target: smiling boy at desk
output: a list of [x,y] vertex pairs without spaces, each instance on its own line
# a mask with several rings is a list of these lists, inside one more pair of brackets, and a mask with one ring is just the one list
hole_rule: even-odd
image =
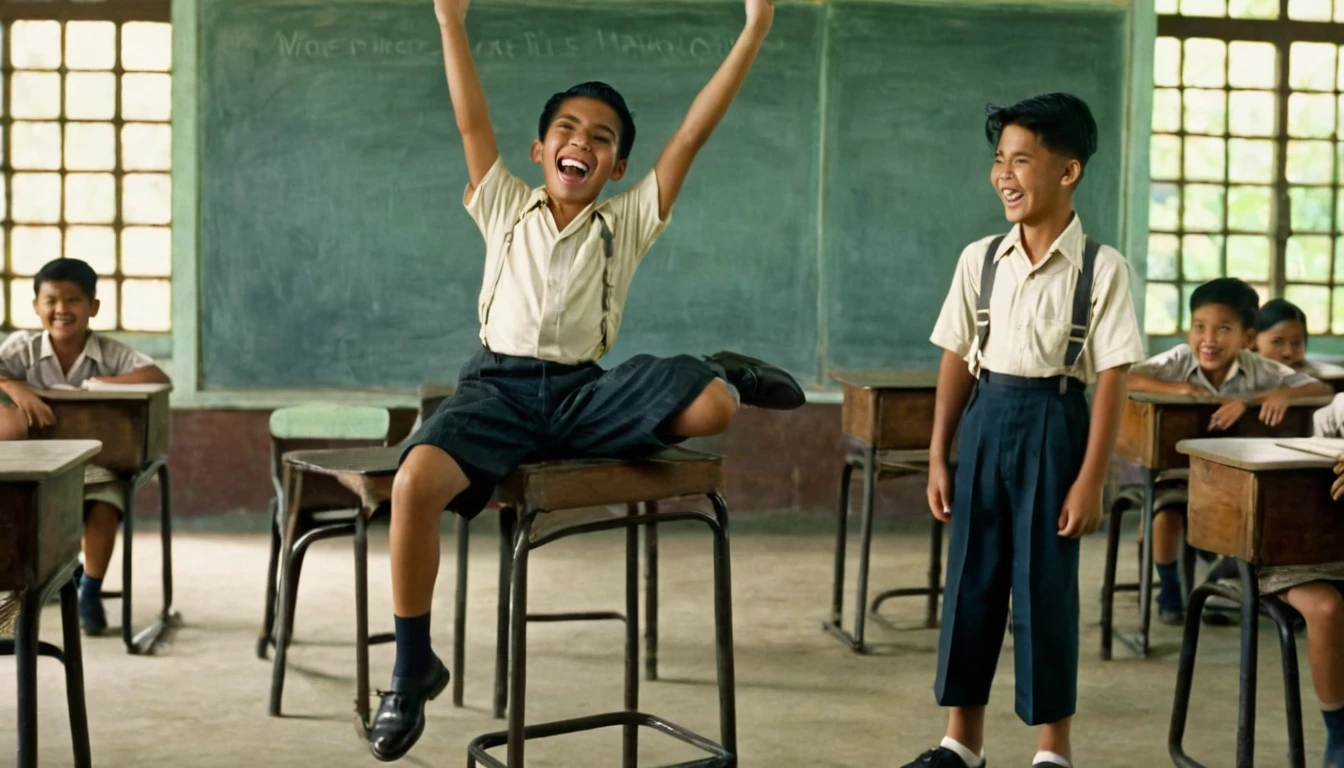
[[[1199,286],[1190,297],[1191,325],[1186,342],[1131,368],[1127,387],[1133,392],[1206,397],[1222,404],[1211,418],[1209,429],[1222,432],[1236,425],[1251,405],[1260,405],[1258,417],[1270,426],[1280,424],[1289,404],[1294,400],[1333,394],[1333,388],[1309,375],[1247,349],[1254,339],[1259,303],[1258,293],[1250,286],[1237,278],[1219,278]],[[1160,582],[1157,598],[1159,620],[1166,624],[1178,625],[1185,619],[1177,562],[1183,521],[1174,509],[1158,510],[1153,522],[1153,551]]]
[[[89,330],[89,319],[97,315],[101,304],[96,297],[97,274],[86,262],[75,259],[59,259],[46,264],[35,277],[33,307],[42,324],[43,332],[17,331],[0,344],[0,440],[26,439],[30,430],[54,425],[53,411],[33,390],[83,387],[90,382],[113,384],[169,383],[169,379],[148,356],[120,342]],[[113,479],[85,486],[85,519],[83,540],[84,574],[80,585],[79,610],[81,627],[90,635],[102,634],[108,627],[100,596],[102,582],[113,552],[119,520],[125,505],[126,487]]]

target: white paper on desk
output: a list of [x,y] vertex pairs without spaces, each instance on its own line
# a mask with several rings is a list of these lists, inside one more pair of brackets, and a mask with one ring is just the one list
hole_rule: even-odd
[[1278,446],[1329,458],[1334,459],[1344,456],[1344,438],[1301,438],[1276,442]]
[[56,384],[49,387],[48,389],[52,390],[61,391],[79,391],[80,388],[67,384]]
[[83,383],[81,388],[87,391],[132,392],[148,392],[156,390],[163,385],[157,384],[133,383],[110,383],[87,379]]

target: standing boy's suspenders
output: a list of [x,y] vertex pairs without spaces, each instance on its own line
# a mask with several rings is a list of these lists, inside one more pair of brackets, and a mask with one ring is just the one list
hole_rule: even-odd
[[[599,357],[607,352],[609,347],[608,334],[611,294],[611,286],[609,273],[610,265],[613,255],[613,234],[601,213],[594,211],[593,215],[601,225],[601,236],[604,252],[602,279],[602,297],[601,344]],[[505,236],[502,252],[491,279],[491,289],[482,309],[481,316],[482,329],[488,323],[488,319],[505,263],[511,252],[515,229],[527,214],[537,206],[532,206],[519,213]]]
[[[1083,266],[1074,290],[1072,305],[1071,326],[1065,356],[1065,366],[1071,371],[1075,367],[1087,337],[1090,318],[1091,298],[1096,258],[1101,246],[1090,237],[1086,237]],[[976,303],[975,320],[978,340],[977,351],[983,355],[990,328],[990,303],[997,267],[996,254],[1006,236],[1002,235],[993,239],[987,248],[982,266],[980,289]],[[1061,377],[1061,394],[1066,390],[1068,373]]]

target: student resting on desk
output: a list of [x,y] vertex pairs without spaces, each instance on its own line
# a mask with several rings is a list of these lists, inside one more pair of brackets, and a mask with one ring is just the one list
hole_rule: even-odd
[[[96,297],[97,274],[86,262],[76,259],[58,259],[43,266],[34,279],[35,300],[32,305],[42,324],[43,332],[17,331],[0,344],[0,440],[24,440],[30,430],[55,424],[53,411],[34,393],[35,389],[80,388],[90,381],[109,383],[169,383],[169,378],[144,354],[120,342],[89,330],[89,320],[98,314],[100,304]],[[83,543],[83,572],[79,596],[79,618],[86,634],[99,635],[108,627],[99,592],[114,548],[119,519],[125,507],[126,486],[111,480],[86,486]],[[89,477],[99,474],[98,468],[90,468]]]
[[1283,299],[1273,299],[1260,307],[1257,319],[1254,346],[1261,355],[1319,379],[1344,377],[1344,367],[1306,359],[1308,339],[1306,315],[1299,307]]
[[[943,348],[930,453],[929,504],[934,517],[950,523],[949,556],[935,693],[940,706],[950,707],[948,731],[940,746],[921,755],[905,768],[977,768],[984,765],[984,718],[1012,597],[1017,715],[1029,725],[1043,725],[1033,767],[1071,768],[1070,721],[1076,709],[1079,618],[1079,537],[1096,530],[1101,520],[1101,495],[1124,401],[1126,367],[1144,357],[1130,292],[1128,266],[1121,253],[1088,239],[1073,207],[1074,193],[1097,146],[1098,129],[1087,105],[1074,96],[1055,93],[990,110],[985,134],[996,151],[989,179],[1014,227],[1007,236],[981,239],[963,250],[931,341]],[[948,474],[949,449],[964,407],[955,484]],[[1083,388],[1095,380],[1097,387],[1090,415]]]
[[425,703],[443,691],[450,674],[431,648],[429,615],[439,559],[439,521],[444,508],[469,518],[480,512],[498,482],[526,458],[585,455],[634,458],[690,437],[717,434],[726,429],[741,404],[780,409],[798,408],[805,400],[800,386],[784,371],[749,358],[723,352],[706,359],[639,355],[607,372],[596,364],[616,339],[634,271],[664,227],[693,160],[733,101],[773,22],[773,0],[745,0],[745,27],[725,60],[698,96],[650,171],[625,192],[598,203],[606,183],[623,178],[635,136],[635,124],[622,96],[606,83],[588,82],[552,96],[542,109],[530,160],[540,165],[545,184],[532,189],[503,165],[466,32],[467,0],[435,0],[449,89],[468,174],[464,203],[485,239],[484,279],[478,303],[482,348],[461,370],[457,391],[417,431],[403,455],[392,489],[390,543],[396,646],[393,678],[367,736],[372,755],[385,762],[403,757],[423,732]]
[[[1314,574],[1310,569],[1261,569],[1260,586],[1262,594],[1287,589],[1281,598],[1303,614],[1307,624],[1309,660],[1315,689],[1320,702],[1327,729],[1327,740],[1324,768],[1344,768],[1344,563],[1335,563],[1317,568]],[[1332,486],[1332,499],[1344,503],[1344,454],[1336,459],[1334,471],[1337,476]],[[1344,431],[1323,436],[1344,438]]]
[[[1258,406],[1258,418],[1270,426],[1281,422],[1289,403],[1295,399],[1333,394],[1333,388],[1309,375],[1251,351],[1258,315],[1259,296],[1253,288],[1237,278],[1219,278],[1199,286],[1190,297],[1191,325],[1186,342],[1131,368],[1128,380],[1129,391],[1211,397],[1224,403],[1212,416],[1209,429],[1222,432],[1236,425],[1251,405]],[[1181,624],[1184,619],[1184,605],[1177,563],[1184,522],[1177,510],[1165,509],[1156,512],[1153,527],[1153,551],[1160,582],[1157,598],[1159,620],[1166,624]]]

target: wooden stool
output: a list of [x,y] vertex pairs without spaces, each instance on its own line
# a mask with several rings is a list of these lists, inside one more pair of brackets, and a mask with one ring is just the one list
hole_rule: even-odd
[[1299,691],[1295,647],[1289,612],[1277,599],[1260,599],[1256,569],[1267,566],[1324,564],[1344,560],[1344,531],[1338,524],[1338,506],[1329,498],[1335,460],[1285,447],[1291,440],[1225,438],[1181,441],[1177,449],[1191,457],[1187,536],[1192,546],[1231,558],[1238,566],[1240,590],[1213,582],[1200,585],[1192,594],[1184,631],[1168,742],[1171,758],[1181,768],[1203,768],[1185,753],[1182,744],[1188,710],[1203,607],[1210,595],[1241,602],[1241,687],[1236,747],[1238,768],[1253,766],[1259,615],[1263,609],[1278,625],[1283,659],[1289,733],[1289,765],[1304,767]]
[[[84,693],[81,644],[75,575],[81,546],[84,463],[103,447],[96,440],[73,441],[28,441],[0,442],[0,508],[6,512],[0,516],[0,592],[18,591],[19,606],[13,639],[0,639],[0,655],[15,655],[17,664],[17,765],[21,768],[37,767],[37,656],[55,657],[65,665],[67,698],[75,765],[82,768],[92,765]],[[56,590],[60,593],[64,650],[37,640],[41,608]]]
[[[1117,583],[1118,551],[1122,534],[1123,515],[1129,510],[1136,509],[1142,512],[1145,508],[1145,491],[1143,487],[1133,486],[1122,490],[1111,503],[1101,598],[1101,643],[1100,656],[1102,660],[1112,660],[1113,638],[1117,636],[1133,653],[1140,654],[1147,643],[1137,634],[1117,633],[1114,629],[1114,593],[1119,592],[1141,592],[1141,582]],[[1184,515],[1188,497],[1188,490],[1185,484],[1188,479],[1188,470],[1171,470],[1155,475],[1153,512],[1173,508]],[[1187,543],[1182,548],[1180,559],[1182,586],[1187,602],[1193,587],[1195,561],[1194,550]],[[1146,549],[1141,550],[1140,571],[1142,570],[1142,555]],[[1152,535],[1145,529],[1145,540]]]
[[[526,740],[619,726],[624,730],[622,766],[635,768],[639,727],[652,728],[705,751],[711,756],[684,766],[736,766],[736,723],[730,564],[726,506],[719,492],[723,485],[722,458],[672,448],[643,461],[573,460],[523,465],[501,483],[498,496],[506,517],[516,516],[509,584],[508,648],[509,694],[507,731],[486,734],[473,739],[468,748],[468,768],[479,763],[496,768],[523,767]],[[625,528],[626,532],[626,637],[624,710],[543,724],[525,725],[527,620],[546,618],[527,613],[527,580],[530,551],[572,535]],[[651,523],[694,519],[705,523],[714,534],[714,583],[717,666],[721,734],[717,743],[657,716],[638,711],[639,664],[638,589],[639,553],[637,527]],[[628,505],[626,516],[615,516],[605,505],[626,505],[689,496],[708,496],[714,511],[638,512]],[[502,762],[487,753],[488,749],[507,744],[507,761]],[[559,618],[576,618],[574,614],[560,614]]]
[[[52,409],[57,423],[32,434],[37,439],[91,439],[100,441],[104,448],[92,462],[114,473],[127,488],[122,524],[122,591],[102,591],[103,598],[121,598],[122,639],[129,654],[152,654],[169,630],[180,626],[181,617],[173,608],[171,495],[167,459],[169,436],[169,398],[172,385],[164,384],[123,385],[90,391],[51,390],[38,393]],[[160,494],[160,531],[162,558],[162,608],[152,624],[136,633],[132,626],[132,589],[135,510],[134,500],[138,491],[157,476]]]
[[[865,638],[867,613],[876,613],[883,602],[893,597],[920,596],[927,597],[925,627],[938,627],[938,608],[942,587],[943,523],[931,518],[930,561],[927,586],[886,590],[867,603],[875,485],[883,479],[927,472],[937,378],[937,370],[878,370],[870,371],[832,371],[830,376],[843,385],[842,428],[847,444],[837,510],[837,527],[831,611],[821,626],[859,654],[869,651]],[[860,515],[860,546],[853,632],[843,628],[844,583],[851,481],[855,468],[863,471],[863,494]]]

